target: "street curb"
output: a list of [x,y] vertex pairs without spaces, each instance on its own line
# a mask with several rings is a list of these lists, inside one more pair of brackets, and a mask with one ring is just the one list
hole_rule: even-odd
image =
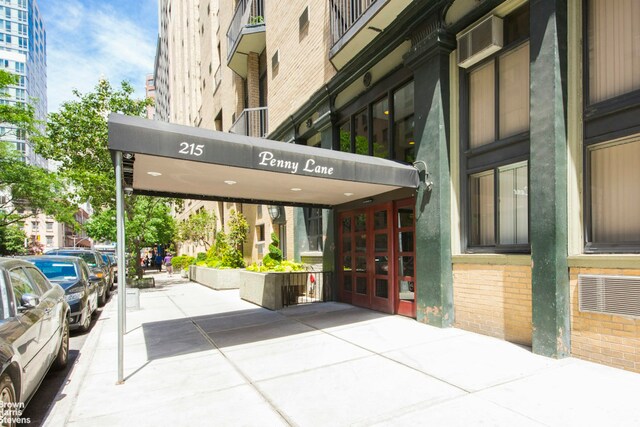
[[[97,348],[97,343],[104,327],[105,321],[98,320],[89,333],[89,336],[83,344],[81,352],[64,380],[64,386],[57,392],[52,405],[44,417],[42,427],[56,427],[63,426],[67,424],[71,415],[73,407],[82,385],[89,369]],[[116,301],[113,297],[104,307]],[[102,314],[104,314],[104,308]]]

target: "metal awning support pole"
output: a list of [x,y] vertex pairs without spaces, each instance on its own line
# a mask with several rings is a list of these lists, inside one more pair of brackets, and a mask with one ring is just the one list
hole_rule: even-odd
[[126,274],[125,243],[125,232],[123,178],[122,168],[123,162],[122,152],[118,150],[115,154],[116,196],[117,245],[118,281],[118,379],[117,384],[124,384],[124,338],[123,340],[125,326],[126,304],[125,298]]

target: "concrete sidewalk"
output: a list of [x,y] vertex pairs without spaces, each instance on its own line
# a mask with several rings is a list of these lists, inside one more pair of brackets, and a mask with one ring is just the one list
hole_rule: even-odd
[[94,327],[69,378],[44,424],[51,426],[202,426],[273,425],[325,426],[353,425],[514,426],[627,426],[640,425],[640,375],[571,358],[558,361],[534,355],[529,350],[510,343],[453,328],[440,330],[400,316],[391,316],[339,303],[313,304],[272,312],[240,300],[237,291],[216,291],[163,273],[156,276],[157,288],[141,292],[141,309],[127,313],[127,333],[125,337],[125,384],[117,386],[117,298],[113,298]]

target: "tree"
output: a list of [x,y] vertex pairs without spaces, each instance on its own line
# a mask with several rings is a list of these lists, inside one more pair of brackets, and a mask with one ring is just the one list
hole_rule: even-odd
[[269,246],[269,253],[264,256],[262,261],[265,266],[273,266],[278,265],[282,262],[283,258],[283,253],[279,247],[280,241],[278,237],[275,232],[271,232],[271,243]]
[[[142,248],[160,243],[167,244],[173,240],[175,231],[175,222],[169,205],[164,199],[145,196],[130,196],[126,208],[126,216],[131,219],[126,224],[127,247],[134,260],[138,260]],[[87,232],[93,239],[115,241],[117,237],[117,231],[115,219],[116,213],[115,209],[111,208],[100,211],[89,219],[86,225]],[[143,270],[138,261],[129,266],[134,271],[138,278],[142,278]],[[131,203],[134,197],[135,201]]]
[[[115,173],[108,147],[108,115],[113,112],[136,116],[144,116],[147,106],[153,102],[149,99],[133,99],[133,87],[127,82],[122,82],[119,89],[114,89],[109,82],[103,79],[99,81],[92,92],[83,94],[76,90],[72,91],[75,99],[63,103],[58,112],[50,114],[45,137],[36,140],[36,150],[41,154],[60,163],[59,171],[71,181],[79,200],[91,200],[91,204],[96,208],[96,212],[87,226],[87,232],[90,237],[99,240],[105,239],[116,240],[115,187]],[[125,197],[126,244],[132,254],[129,271],[136,269],[139,278],[142,274],[138,261],[141,247],[158,243],[167,243],[172,240],[175,227],[169,211],[173,200],[132,195]]]
[[23,228],[15,224],[0,228],[0,254],[5,255],[21,255],[25,253],[25,241],[27,236]]
[[115,207],[115,173],[108,147],[108,129],[107,116],[113,112],[136,116],[144,116],[147,105],[151,105],[151,99],[137,100],[131,98],[135,89],[127,82],[122,82],[119,90],[115,90],[108,81],[101,79],[95,87],[93,92],[83,94],[76,90],[72,91],[76,99],[63,103],[58,112],[50,113],[45,137],[36,139],[36,151],[48,158],[60,162],[59,171],[70,179],[80,200],[91,200],[92,205],[100,209]]
[[[65,181],[57,174],[24,162],[21,152],[17,151],[10,142],[0,141],[0,243],[0,254],[12,254],[20,252],[15,245],[19,240],[14,228],[7,231],[6,227],[19,226],[27,219],[41,213],[45,213],[54,217],[59,221],[74,224],[74,214],[78,207],[68,198]],[[33,107],[28,103],[0,103],[0,123],[3,123],[3,130],[0,137],[16,136],[35,138],[37,130]],[[6,98],[5,88],[18,83],[18,77],[0,69],[0,98]],[[24,249],[24,240],[22,240],[22,249]]]
[[241,249],[241,245],[246,242],[249,226],[243,214],[231,209],[228,223],[229,232],[225,235],[226,245],[226,249],[222,256],[222,265],[226,267],[235,268],[244,268],[245,264]]
[[179,224],[178,229],[178,239],[181,241],[189,241],[205,247],[206,251],[216,239],[217,231],[217,219],[216,214],[205,209],[202,209],[192,215],[185,221]]

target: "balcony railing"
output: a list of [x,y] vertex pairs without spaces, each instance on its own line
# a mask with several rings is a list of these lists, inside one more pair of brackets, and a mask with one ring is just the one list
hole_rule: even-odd
[[268,133],[268,107],[261,107],[259,108],[255,108],[245,109],[234,123],[229,130],[232,133],[255,137],[265,138]]
[[373,4],[380,0],[330,0],[330,19],[331,27],[332,45],[335,45],[342,37],[358,20]]
[[322,271],[316,272],[311,271],[307,272],[292,272],[284,276],[282,288],[282,307],[300,304],[319,302],[334,301],[334,297],[333,276],[332,272]]
[[228,58],[229,60],[235,51],[236,45],[243,28],[250,26],[265,25],[265,13],[264,0],[239,0],[237,4],[235,14],[227,32],[227,40]]
[[214,92],[217,91],[217,90],[221,83],[222,77],[222,67],[220,66],[219,65],[214,75],[215,87]]

